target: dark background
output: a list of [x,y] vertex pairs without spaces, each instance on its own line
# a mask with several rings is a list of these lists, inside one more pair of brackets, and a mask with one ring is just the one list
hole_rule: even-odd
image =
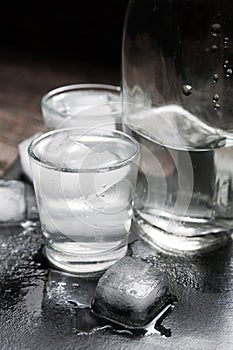
[[44,57],[65,60],[83,60],[100,64],[106,64],[112,66],[119,66],[121,61],[121,47],[124,19],[128,0],[114,0],[86,1],[49,0],[47,1],[22,1],[1,3],[0,10],[0,51],[9,53],[18,52],[40,55]]
[[73,84],[84,83],[97,83],[121,85],[121,49],[124,21],[128,0],[106,0],[92,1],[51,0],[23,1],[5,1],[0,3],[0,177],[18,157],[18,143],[38,132],[45,131],[40,105],[42,96],[56,87]]

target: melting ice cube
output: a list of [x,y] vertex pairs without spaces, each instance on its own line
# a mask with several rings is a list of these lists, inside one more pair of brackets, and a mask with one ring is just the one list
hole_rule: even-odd
[[19,181],[11,180],[5,181],[0,179],[0,223],[15,223],[23,221],[25,218],[26,205],[25,202],[25,188],[23,183]]
[[89,91],[85,92],[79,91],[69,91],[61,94],[57,95],[52,98],[48,100],[49,107],[55,111],[58,111],[62,115],[64,115],[64,117],[77,114],[82,111],[91,107],[100,105],[108,103],[108,98],[107,94],[102,94]]
[[127,326],[132,327],[142,327],[152,321],[155,317],[169,302],[168,287],[166,277],[160,273],[147,263],[139,259],[130,257],[126,257],[121,259],[109,268],[100,279],[97,285],[95,296],[93,300],[92,307],[94,312],[101,316]]
[[51,162],[63,168],[78,169],[83,167],[83,163],[90,151],[90,148],[84,144],[77,141],[72,141],[67,135],[67,139],[64,140],[61,134],[61,143],[59,143],[59,134],[56,138],[57,143],[52,143],[46,150],[46,159]]
[[[91,149],[85,145],[76,141],[69,148],[69,149],[64,156],[62,164],[64,168],[75,169],[77,170],[77,174],[68,176],[67,174],[61,175],[61,187],[64,194],[69,193],[68,198],[71,197],[70,189],[73,193],[75,189],[77,197],[86,197],[92,194],[101,194],[109,189],[126,177],[130,169],[127,165],[120,168],[111,167],[118,164],[120,160],[118,156],[109,151],[105,150]],[[70,179],[75,179],[76,184],[71,190],[70,186],[73,181]],[[103,171],[100,169],[107,168]]]
[[112,130],[116,129],[116,124],[121,122],[121,115],[122,111],[120,103],[113,104],[107,104],[93,107],[93,106],[80,107],[80,109],[75,111],[75,113],[63,119],[60,123],[56,128],[62,128],[73,127],[77,126],[85,128],[87,130],[94,128],[105,127],[103,128]]

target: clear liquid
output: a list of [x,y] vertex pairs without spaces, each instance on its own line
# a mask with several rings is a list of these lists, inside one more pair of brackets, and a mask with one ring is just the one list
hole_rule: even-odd
[[[93,193],[82,197],[78,197],[75,187],[75,174],[57,173],[53,178],[53,190],[47,186],[41,188],[41,194],[38,198],[40,217],[43,231],[47,241],[46,248],[46,252],[51,262],[60,267],[66,270],[66,264],[69,271],[84,273],[92,272],[104,269],[126,254],[127,250],[127,241],[131,223],[132,213],[132,191],[131,184],[124,179],[106,190],[101,195]],[[62,191],[63,186],[59,189],[59,182],[74,187],[73,194],[70,192],[68,197],[66,190]],[[124,190],[125,195],[119,198],[120,194]]]
[[[39,213],[43,232],[46,239],[46,253],[51,263],[60,268],[67,271],[88,275],[105,269],[120,258],[126,255],[129,231],[133,214],[132,205],[134,190],[136,183],[137,167],[133,164],[126,163],[120,167],[111,168],[111,163],[121,160],[129,150],[129,146],[124,144],[124,141],[117,140],[118,146],[111,140],[105,143],[96,141],[93,137],[86,137],[86,145],[83,151],[89,152],[93,148],[93,154],[84,159],[97,170],[70,172],[46,168],[36,163],[32,163],[34,185],[37,198]],[[50,148],[46,144],[46,157],[59,165],[66,163],[80,168],[85,162],[81,162],[81,156],[80,145],[72,141],[69,152],[65,153],[69,139],[65,140],[65,144],[59,143],[56,147],[52,147],[53,153],[49,154]],[[99,173],[96,164],[101,167],[101,161],[108,162],[110,167]]]
[[186,147],[183,145],[179,147],[165,146],[146,134],[129,126],[128,132],[140,143],[142,148],[135,206],[135,210],[138,215],[137,221],[143,232],[150,236],[149,240],[155,241],[164,248],[172,250],[195,250],[212,244],[217,238],[218,244],[224,237],[225,233],[229,234],[233,225],[233,167],[232,163],[233,155],[233,140],[226,138],[223,146],[206,149]]
[[127,247],[128,233],[130,228],[132,215],[132,204],[127,202],[119,204],[109,203],[111,194],[105,194],[104,200],[109,202],[102,201],[100,208],[100,198],[70,198],[65,201],[58,196],[48,197],[45,192],[39,199],[40,215],[43,231],[47,241],[46,252],[52,263],[59,266],[59,260],[61,265],[60,267],[64,268],[64,262],[69,265],[68,270],[76,272],[85,273],[92,272],[104,269],[123,256],[127,253]]
[[106,128],[115,129],[120,120],[122,109],[119,92],[110,90],[111,91],[96,88],[96,90],[90,86],[90,88],[84,89],[78,89],[70,91],[65,91],[51,98],[46,101],[47,105],[42,105],[43,114],[45,125],[51,128],[56,128],[81,126],[87,128],[97,127],[103,124]]

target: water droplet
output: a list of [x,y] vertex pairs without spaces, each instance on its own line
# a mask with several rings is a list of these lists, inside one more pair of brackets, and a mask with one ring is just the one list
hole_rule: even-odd
[[72,283],[72,286],[77,287],[79,287],[79,284],[77,283]]
[[57,284],[60,286],[66,286],[66,283],[64,282],[58,282]]
[[25,222],[20,223],[22,224],[21,225],[24,229],[28,230],[27,229],[33,228],[31,227],[36,227],[36,223],[29,220]]
[[77,306],[77,302],[73,300],[67,300],[67,302],[75,306]]
[[130,292],[130,294],[135,295],[137,294],[137,291],[133,289],[131,289]]
[[219,110],[220,108],[220,104],[216,103],[215,102],[214,108],[215,110]]
[[213,97],[213,102],[216,103],[219,99],[219,95],[217,94],[216,93]]
[[227,67],[229,63],[228,59],[227,61],[226,59],[224,62],[224,68],[228,68]]
[[211,47],[212,51],[213,52],[215,52],[213,53],[217,52],[218,48],[217,45],[212,45],[212,49]]
[[224,49],[228,49],[229,39],[230,38],[226,37],[224,39]]
[[227,69],[226,76],[229,77],[232,75],[232,69],[228,68],[230,69]]
[[187,96],[191,95],[192,93],[192,86],[187,84],[185,84],[184,86],[183,84],[182,90],[184,95]]
[[106,188],[106,184],[104,184],[103,183],[102,188]]
[[214,23],[211,27],[211,31],[212,35],[217,36],[220,32],[222,28],[220,24],[216,23]]
[[217,82],[219,78],[218,74],[214,74],[214,83],[216,83]]

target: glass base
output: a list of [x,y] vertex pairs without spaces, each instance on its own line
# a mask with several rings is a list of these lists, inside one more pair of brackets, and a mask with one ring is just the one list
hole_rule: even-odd
[[47,245],[45,248],[46,255],[49,261],[54,267],[64,271],[85,277],[96,275],[103,273],[107,268],[123,257],[128,254],[128,246],[126,245],[118,247],[116,249],[99,254],[92,255],[84,254],[80,255],[59,251],[55,249],[50,245]]
[[194,236],[184,236],[178,235],[164,231],[161,229],[150,224],[146,221],[140,217],[136,217],[132,225],[131,230],[137,233],[139,237],[146,241],[150,244],[156,247],[156,248],[165,252],[177,254],[194,254],[211,251],[221,247],[228,243],[231,238],[232,233],[228,231],[224,231],[215,233],[209,233],[204,235]]

